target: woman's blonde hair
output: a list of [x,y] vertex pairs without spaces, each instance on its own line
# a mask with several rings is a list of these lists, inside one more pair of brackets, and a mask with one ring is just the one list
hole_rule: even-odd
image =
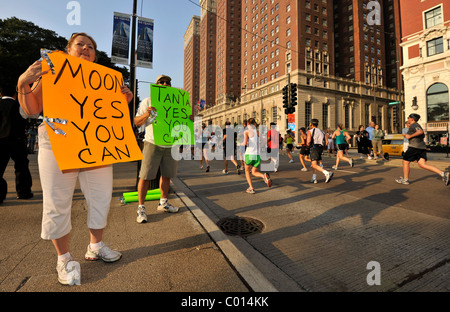
[[78,36],[82,36],[86,37],[90,40],[91,40],[94,46],[94,48],[97,52],[97,45],[94,39],[89,35],[83,32],[79,32],[81,33],[76,33],[72,34],[71,38],[70,38],[66,47],[66,53],[68,49],[71,45],[72,45],[74,41]]

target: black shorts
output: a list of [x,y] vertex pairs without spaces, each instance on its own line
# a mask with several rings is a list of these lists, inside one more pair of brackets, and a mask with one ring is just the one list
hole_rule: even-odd
[[290,150],[292,153],[293,148],[293,144],[287,144],[286,148]]
[[403,158],[403,160],[410,162],[419,161],[420,159],[421,158],[425,158],[423,159],[427,160],[426,151],[425,149],[419,149],[412,147],[408,147],[408,150],[404,153]]
[[313,161],[318,161],[322,160],[322,158],[321,156],[323,151],[323,147],[315,146],[311,148],[310,149],[310,160]]
[[348,149],[348,144],[346,143],[342,143],[344,144],[338,144],[338,150],[340,151],[344,151]]
[[310,154],[310,148],[307,146],[301,146],[300,150],[300,154],[302,155],[306,155],[305,156]]

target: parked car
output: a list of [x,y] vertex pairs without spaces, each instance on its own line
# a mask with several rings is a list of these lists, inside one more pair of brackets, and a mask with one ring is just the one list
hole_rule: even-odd
[[403,143],[404,137],[400,134],[389,134],[384,137],[382,141],[382,146],[385,159],[389,159],[389,156],[402,156],[403,154]]

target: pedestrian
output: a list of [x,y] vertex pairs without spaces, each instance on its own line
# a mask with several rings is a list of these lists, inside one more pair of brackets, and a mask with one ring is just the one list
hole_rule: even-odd
[[31,190],[32,184],[32,179],[29,167],[27,144],[25,129],[27,122],[20,113],[21,108],[18,101],[14,83],[8,83],[1,87],[0,112],[0,202],[1,205],[6,198],[7,192],[7,182],[3,177],[5,170],[10,159],[14,160],[15,178],[15,184],[16,194],[18,199],[29,199],[34,196]]
[[329,129],[327,129],[326,138],[328,141],[327,148],[328,152],[328,156],[334,156],[335,154],[335,142],[333,138],[332,137],[333,132]]
[[[103,233],[106,226],[112,196],[113,176],[113,169],[112,165],[78,169],[63,172],[59,168],[54,155],[46,128],[43,122],[38,129],[39,150],[38,160],[41,184],[43,192],[43,213],[41,238],[52,240],[58,255],[57,269],[58,275],[58,281],[62,284],[72,285],[80,283],[80,264],[72,259],[69,250],[69,235],[72,228],[70,218],[73,195],[77,179],[78,179],[88,206],[88,218],[87,223],[90,234],[90,241],[85,256],[85,260],[96,260],[101,259],[106,262],[113,262],[119,260],[122,256],[120,252],[112,250],[103,242]],[[27,115],[34,115],[42,112],[43,108],[42,89],[40,82],[40,77],[49,71],[42,71],[41,61],[36,61],[21,75],[18,81],[19,102]],[[66,48],[67,54],[92,62],[96,60],[96,43],[93,38],[85,33],[75,33],[70,38]],[[122,86],[121,91],[126,97],[129,104],[134,96],[126,86]]]
[[274,164],[274,172],[278,172],[279,162],[279,149],[281,141],[281,135],[277,129],[277,126],[275,122],[271,122],[270,125],[270,129],[267,134],[267,142],[268,146],[267,151],[269,156],[269,160]]
[[293,163],[294,161],[294,160],[291,154],[293,151],[294,143],[295,139],[293,134],[291,130],[289,129],[286,134],[285,137],[286,147],[286,151],[289,158],[289,163]]
[[230,121],[226,121],[225,126],[223,130],[223,146],[224,164],[224,168],[223,173],[228,175],[228,161],[230,160],[236,167],[236,171],[239,176],[240,172],[240,166],[235,159],[236,149],[236,143],[237,135],[235,131],[234,127],[232,127]]
[[299,159],[303,167],[300,171],[308,171],[308,170],[305,164],[305,160],[310,162],[309,154],[310,156],[310,150],[308,145],[307,144],[307,138],[306,129],[307,128],[304,127],[300,128],[300,136],[299,134],[300,140],[300,146]]
[[246,147],[244,144],[244,133],[246,129],[247,131],[248,120],[244,118],[242,125],[242,127],[238,127],[237,136],[237,142],[236,140],[237,146],[237,154],[238,160],[241,164],[240,163],[241,168],[245,168],[244,158],[245,154]]
[[335,166],[332,167],[333,169],[338,170],[338,168],[340,160],[348,161],[349,165],[353,168],[353,162],[352,158],[347,158],[349,157],[344,156],[344,151],[348,149],[348,142],[351,138],[347,131],[343,129],[343,124],[338,124],[336,130],[333,134],[332,139],[336,138],[336,141],[338,149]]
[[216,147],[217,143],[217,139],[218,141],[216,134],[215,136],[215,132],[212,132],[211,135],[209,142],[210,142],[211,150],[214,154]]
[[[172,156],[171,151],[172,145],[155,145],[155,141],[153,133],[153,125],[149,119],[151,112],[156,110],[152,105],[150,97],[146,97],[140,104],[134,122],[137,127],[145,125],[145,132],[143,152],[144,159],[142,160],[142,164],[139,175],[138,188],[138,205],[136,222],[143,223],[147,222],[147,215],[145,205],[145,199],[151,180],[155,179],[159,170],[161,175],[159,183],[160,189],[160,201],[157,210],[172,213],[178,212],[179,208],[172,205],[168,202],[168,198],[170,185],[170,180],[176,176],[177,172],[178,162]],[[157,76],[156,85],[171,86],[171,77],[164,75]]]
[[249,187],[246,192],[251,194],[255,194],[251,176],[259,177],[262,178],[269,188],[270,186],[271,188],[272,182],[268,173],[264,173],[264,174],[259,171],[259,167],[261,163],[261,160],[259,152],[259,141],[256,122],[254,118],[250,118],[248,121],[248,129],[244,133],[244,145],[247,146],[245,153],[245,174]]
[[356,132],[355,136],[357,145],[358,152],[360,155],[360,159],[363,159],[363,155],[367,155],[368,159],[370,156],[368,148],[368,133],[365,129],[363,125],[361,125],[357,128],[360,129]]
[[310,128],[307,132],[307,144],[310,148],[310,157],[312,165],[313,171],[313,175],[311,181],[313,183],[317,183],[317,178],[316,173],[317,171],[322,172],[325,176],[325,183],[328,183],[331,179],[333,175],[333,172],[329,172],[326,170],[318,163],[322,161],[322,157],[321,157],[323,150],[323,141],[325,141],[325,144],[328,145],[328,142],[324,135],[323,131],[318,128],[319,123],[318,119],[312,119],[310,124]]
[[[373,133],[375,122],[371,121],[366,129],[366,130],[368,133],[368,145],[369,153],[372,154],[373,144],[372,146]],[[373,158],[369,156],[368,159],[372,159]]]
[[411,162],[417,161],[419,166],[422,168],[440,175],[445,185],[449,185],[450,177],[450,173],[439,169],[434,166],[427,164],[426,145],[424,140],[425,136],[424,132],[418,121],[420,119],[420,115],[413,113],[408,116],[409,127],[407,133],[402,135],[409,140],[408,150],[404,153],[403,158],[403,177],[396,178],[395,181],[400,184],[404,184],[407,185],[411,183],[409,181],[410,165]]
[[375,124],[374,129],[372,133],[372,144],[373,148],[374,160],[377,160],[378,156],[380,153],[380,157],[384,160],[388,160],[384,157],[383,153],[382,144],[382,140],[384,137],[384,132],[379,128],[379,124]]
[[202,159],[201,157],[200,162],[201,165],[200,169],[203,169],[203,159],[205,160],[206,166],[206,172],[209,172],[210,170],[208,154],[210,145],[209,143],[211,138],[211,134],[210,133],[206,127],[206,124],[202,124],[201,140],[202,148],[202,153],[201,151]]

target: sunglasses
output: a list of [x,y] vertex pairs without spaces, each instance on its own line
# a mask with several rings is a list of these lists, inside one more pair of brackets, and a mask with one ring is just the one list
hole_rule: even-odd
[[162,80],[158,81],[158,84],[162,85],[166,85],[171,86],[171,82],[166,80],[160,81]]

